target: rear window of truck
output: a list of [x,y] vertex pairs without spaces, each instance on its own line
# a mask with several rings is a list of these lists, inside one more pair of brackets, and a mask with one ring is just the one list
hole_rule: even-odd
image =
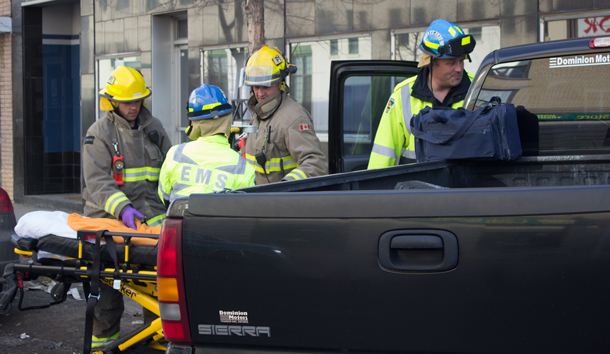
[[518,61],[494,65],[488,74],[476,101],[476,108],[483,106],[494,96],[499,96],[504,103],[512,103],[516,106],[523,106],[538,117],[538,139],[537,150],[601,150],[610,149],[610,87],[607,80],[610,74],[610,53],[598,53]]

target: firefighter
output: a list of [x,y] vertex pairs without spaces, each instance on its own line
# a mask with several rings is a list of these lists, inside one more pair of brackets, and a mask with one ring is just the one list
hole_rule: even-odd
[[[153,117],[145,105],[144,99],[151,95],[140,72],[132,68],[118,66],[110,75],[105,87],[100,92],[100,109],[106,112],[103,118],[95,122],[87,131],[82,151],[83,173],[85,186],[82,196],[85,201],[84,214],[89,217],[119,219],[128,227],[135,229],[141,218],[150,226],[160,226],[165,216],[165,207],[158,197],[157,192],[160,169],[165,155],[171,146],[171,142],[159,120]],[[93,326],[92,348],[105,347],[120,336],[120,319],[124,309],[122,294],[103,283],[100,288],[100,296],[95,306]],[[145,311],[145,318],[153,314]]]
[[241,155],[231,148],[228,139],[231,129],[231,118],[232,108],[221,89],[215,86],[203,84],[192,92],[189,98],[187,115],[190,123],[187,133],[189,137],[193,141],[175,146],[170,149],[160,172],[159,195],[166,204],[178,197],[186,197],[193,193],[208,193],[250,186],[254,185],[255,170]]
[[256,185],[282,181],[299,180],[304,178],[328,174],[328,165],[327,158],[321,149],[321,144],[315,133],[311,116],[308,112],[289,95],[289,88],[285,82],[285,78],[291,73],[296,73],[296,66],[288,63],[280,51],[264,45],[248,59],[245,69],[245,84],[251,87],[251,94],[247,104],[252,116],[252,124],[258,126],[258,132],[248,134],[245,147],[246,159],[256,168]]
[[386,106],[381,118],[368,165],[368,169],[393,166],[403,163],[416,162],[414,138],[408,131],[410,119],[426,106],[459,108],[463,106],[465,96],[470,86],[474,74],[464,71],[464,59],[470,59],[468,54],[472,52],[476,43],[473,37],[464,33],[460,27],[450,22],[441,19],[437,19],[431,23],[425,32],[419,47],[422,52],[418,67],[422,68],[418,75],[405,80],[397,85]]

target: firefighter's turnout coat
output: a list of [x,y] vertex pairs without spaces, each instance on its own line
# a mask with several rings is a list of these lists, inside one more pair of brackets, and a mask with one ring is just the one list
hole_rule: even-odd
[[174,146],[170,149],[161,170],[159,188],[159,195],[163,200],[172,201],[178,197],[186,197],[193,193],[209,193],[221,191],[225,189],[235,189],[254,185],[255,172],[254,167],[247,163],[245,159],[230,147],[227,137],[219,134],[201,137],[194,141]]
[[[148,109],[142,106],[138,118],[138,130],[133,130],[127,121],[113,111],[107,111],[104,117],[96,122],[88,129],[83,146],[83,170],[85,185],[82,196],[86,203],[84,210],[85,216],[101,218],[115,218],[120,219],[120,214],[124,207],[131,205],[146,217],[148,226],[160,226],[165,216],[166,209],[157,193],[160,169],[165,155],[171,146],[171,142],[159,120],[153,117]],[[124,158],[124,167],[122,177],[124,185],[118,185],[113,176],[113,158],[118,152]],[[153,142],[149,136],[155,129],[158,135],[157,143]]]
[[[264,119],[259,118],[255,112],[256,100],[253,94],[248,102],[248,107],[252,115],[252,124],[258,126],[258,133],[248,133],[245,149],[246,158],[256,169],[256,185],[277,182],[281,180],[296,180],[328,174],[328,163],[327,158],[321,149],[320,142],[314,131],[312,119],[309,112],[283,91],[281,101],[275,113]],[[265,161],[264,169],[257,161],[256,153],[264,153]]]

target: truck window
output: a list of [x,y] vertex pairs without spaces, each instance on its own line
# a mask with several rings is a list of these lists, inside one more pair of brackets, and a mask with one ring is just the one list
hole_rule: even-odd
[[343,149],[345,156],[354,155],[366,155],[366,162],[371,151],[374,139],[381,116],[390,96],[396,85],[407,78],[407,76],[374,75],[372,76],[352,76],[347,78],[344,83],[343,90]]
[[504,103],[512,103],[516,106],[523,106],[538,117],[539,139],[539,151],[551,150],[553,154],[560,154],[562,150],[585,150],[593,152],[610,149],[610,88],[604,78],[610,73],[610,54],[587,54],[567,57],[555,57],[496,64],[491,69],[476,100],[476,109],[482,106],[493,96],[499,96]]

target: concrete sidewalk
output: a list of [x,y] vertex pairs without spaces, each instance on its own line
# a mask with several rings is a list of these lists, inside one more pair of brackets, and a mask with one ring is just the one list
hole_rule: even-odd
[[75,213],[83,214],[83,208],[81,194],[55,194],[53,195],[47,195],[27,196],[20,198],[19,202],[13,201],[13,206],[16,219],[17,220],[27,212],[44,210],[49,211],[63,211],[70,214]]

